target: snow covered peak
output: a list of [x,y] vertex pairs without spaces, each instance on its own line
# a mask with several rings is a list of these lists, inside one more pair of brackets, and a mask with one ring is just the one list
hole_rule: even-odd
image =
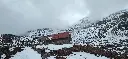
[[[83,22],[83,24],[81,23],[79,23],[83,25],[77,25],[76,27],[74,26],[75,31],[74,29],[73,33],[72,31],[72,36],[74,43],[79,43],[88,42],[92,43],[93,42],[97,42],[97,40],[107,40],[112,41],[108,43],[119,42],[120,38],[122,40],[125,40],[127,38],[128,32],[128,25],[127,27],[128,23],[128,10],[126,9],[127,10],[122,10],[115,13],[111,14],[107,17],[104,17],[102,21],[99,21],[95,23]],[[76,30],[75,28],[79,28],[77,29]],[[118,39],[113,39],[116,38]],[[118,36],[119,38],[117,38]],[[86,26],[87,25],[89,26]],[[114,40],[111,40],[112,39]]]
[[80,20],[80,21],[69,27],[69,29],[73,30],[71,31],[76,30],[81,30],[81,29],[89,27],[92,23],[91,24],[91,20],[90,22],[88,17],[86,17]]
[[[90,21],[88,17],[86,17],[80,20],[80,21],[66,29],[58,29],[46,28],[40,29],[29,31],[27,32],[27,36],[31,38],[39,37],[44,36],[55,34],[63,32],[70,31],[71,33],[71,37],[72,35],[73,42],[77,43],[90,42],[94,42],[92,41],[98,42],[96,41],[101,39],[104,40],[109,38],[111,39],[113,37],[123,37],[128,35],[127,32],[128,34],[128,26],[127,28],[128,22],[128,10],[126,9],[124,10],[122,10],[109,15],[108,17],[104,17],[102,21],[98,21],[96,22],[95,23]],[[115,41],[117,40],[116,38]]]

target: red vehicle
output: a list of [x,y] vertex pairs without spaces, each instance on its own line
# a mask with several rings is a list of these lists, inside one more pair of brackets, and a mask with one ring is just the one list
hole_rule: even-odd
[[65,33],[60,33],[51,35],[52,38],[50,39],[56,39],[65,38],[69,38],[71,34],[68,32],[63,32]]
[[72,40],[71,35],[69,32],[62,32],[64,33],[52,34],[54,35],[49,35],[46,37],[41,38],[42,40],[43,42],[44,40],[44,44],[67,44],[72,43],[70,41]]

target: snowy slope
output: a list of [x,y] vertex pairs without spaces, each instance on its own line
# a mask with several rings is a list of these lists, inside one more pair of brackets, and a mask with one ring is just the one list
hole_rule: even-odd
[[[124,52],[128,49],[125,47],[128,47],[127,45],[128,41],[127,37],[128,39],[128,10],[126,9],[127,10],[122,10],[115,13],[111,14],[107,17],[103,18],[103,20],[102,21],[98,21],[98,22],[92,24],[91,26],[84,29],[84,28],[80,30],[74,30],[74,32],[72,32],[72,34],[73,42],[78,44],[82,43],[80,44],[87,42],[85,43],[89,43],[93,45],[100,45],[98,44],[103,45],[106,47],[108,47],[107,44],[114,45],[113,47],[105,48],[108,49],[115,49],[112,51],[117,51],[122,53],[126,53],[128,52]],[[119,48],[122,46],[124,48]]]
[[90,18],[86,17],[82,19],[77,23],[73,25],[66,29],[58,29],[46,28],[34,30],[29,31],[24,34],[26,34],[25,36],[21,36],[20,39],[21,41],[26,40],[31,40],[39,38],[37,37],[45,36],[58,33],[69,31],[71,32],[72,39],[73,43],[78,43],[76,44],[83,43],[92,43],[92,42],[97,45],[98,45],[99,40],[103,42],[101,43],[105,43],[102,41],[107,40],[108,40],[110,44],[114,42],[114,43],[118,43],[121,41],[119,41],[120,39],[123,40],[127,39],[128,33],[128,26],[127,28],[128,22],[128,10],[126,9],[127,10],[122,10],[109,15],[108,17],[104,17],[102,21],[98,21],[94,23],[94,22],[89,21],[89,19]]
[[42,59],[40,54],[39,54],[35,51],[29,47],[28,47],[24,48],[25,49],[21,52],[19,52],[15,55],[13,55],[15,56],[9,59]]
[[58,45],[51,44],[47,45],[39,45],[35,47],[37,48],[41,48],[39,49],[46,48],[50,50],[58,50],[66,47],[67,48],[73,47],[73,44],[68,44]]
[[66,29],[57,29],[47,28],[39,29],[31,31],[29,31],[27,32],[28,38],[32,39],[36,37],[39,37],[44,35],[45,36],[61,32],[70,31],[71,33],[73,43],[80,43],[91,42],[89,43],[94,42],[96,45],[99,39],[100,40],[108,40],[110,44],[111,43],[115,42],[118,43],[119,43],[120,38],[121,40],[125,40],[127,37],[128,29],[126,25],[128,24],[128,10],[126,9],[127,10],[122,10],[109,15],[108,17],[104,17],[102,21],[98,21],[94,23],[94,22],[89,21],[89,19],[90,18],[86,17],[82,19],[77,23],[73,25]]
[[128,30],[128,25],[127,27],[128,23],[128,10],[121,10],[121,11],[111,14],[107,17],[103,18],[103,20],[101,21],[99,21],[96,23],[91,24],[90,27],[84,28],[80,30],[74,30],[74,32],[72,32],[72,36],[73,40],[77,43],[80,43],[84,41],[87,42],[85,41],[91,42],[89,41],[93,42],[91,41],[104,40],[112,41],[109,43],[117,42],[115,43],[119,43],[120,38],[121,40],[125,40],[127,38]]
[[[102,43],[102,45],[111,44],[117,46],[113,43],[116,43],[122,46],[117,48],[123,49],[124,47],[128,47],[127,44],[128,44],[127,40],[128,42],[128,10],[126,9],[127,10],[122,10],[109,15],[108,17],[104,17],[103,19],[104,20],[98,21],[94,23],[90,21],[89,22],[89,18],[86,18],[86,17],[82,19],[77,23],[72,26],[68,27],[70,28],[64,29],[63,30],[61,29],[43,28],[43,29],[32,30],[25,33],[25,36],[21,36],[20,38],[21,41],[26,40],[32,40],[37,37],[45,36],[49,35],[63,32],[68,31],[72,32],[71,33],[73,43],[81,44],[86,43],[94,44],[95,45],[99,45],[99,43]],[[33,50],[29,47],[26,47],[24,51],[20,52],[19,52],[10,59],[41,59],[41,57],[37,52]],[[97,57],[91,54],[80,52],[75,52],[73,53],[77,55],[72,55],[72,54],[66,58],[73,59],[71,58],[76,59],[74,58],[79,59],[84,59],[82,58],[91,59],[101,59],[99,58],[104,59],[108,59],[104,57]],[[40,46],[38,44],[37,48],[43,48],[43,47],[47,48],[51,50],[56,50],[60,49],[64,47],[72,47],[72,45],[57,45],[59,46],[54,45]],[[12,42],[16,42],[16,38],[12,40],[14,41]],[[76,58],[79,56],[81,55],[81,57],[80,58]],[[116,49],[119,53],[120,51]],[[17,38],[18,39],[19,41],[19,38]],[[120,41],[123,40],[125,41]],[[107,44],[106,42],[107,40]],[[4,56],[3,54],[2,56]]]
[[99,57],[95,56],[95,55],[83,52],[72,52],[74,53],[70,55],[66,58],[69,59],[110,59],[108,58],[103,56],[101,57],[102,56]]
[[[98,57],[93,54],[91,54],[84,52],[73,52],[73,54],[71,54],[68,56],[63,56],[68,58],[65,59],[86,59],[84,58],[89,59],[109,59],[109,58],[102,56],[103,57],[100,56]],[[71,44],[57,45],[50,44],[48,45],[37,46],[37,48],[43,49],[41,48],[48,48],[44,51],[47,52],[49,51],[47,50],[58,50],[64,48],[64,47],[69,48],[73,46],[72,44]],[[50,59],[57,59],[55,57],[57,56],[51,56],[47,58]]]
[[[64,56],[68,58],[65,59],[109,59],[109,58],[102,56],[103,57],[100,56],[98,57],[92,54],[87,53],[83,52],[72,52],[74,53],[68,56]],[[48,59],[55,59],[55,56],[50,56],[52,57],[48,57]]]
[[[27,36],[21,37],[21,40],[25,40],[29,39],[32,40],[36,37],[39,37],[44,35],[45,36],[61,32],[70,31],[71,33],[73,43],[81,44],[84,43],[89,43],[95,45],[99,45],[99,43],[102,43],[102,45],[109,44],[117,43],[123,46],[125,46],[125,44],[121,44],[123,43],[119,40],[126,40],[128,37],[128,25],[127,27],[128,23],[128,10],[123,10],[119,11],[109,15],[108,17],[104,17],[102,21],[100,21],[93,23],[88,20],[90,18],[84,18],[80,20],[80,21],[67,29],[55,29],[47,28],[39,29],[31,31],[29,31],[27,32]],[[108,41],[107,43],[105,42]]]
[[[35,51],[29,47],[25,47],[23,51],[19,52],[15,55],[13,55],[15,56],[9,59],[42,59],[40,54],[39,54]],[[95,55],[83,52],[73,52],[73,54],[68,55],[70,56],[64,56],[68,58],[66,59],[86,59],[84,58],[89,59],[110,59],[108,58],[103,56],[101,57],[102,56],[99,57],[95,56]],[[65,47],[68,47],[66,48],[71,47],[72,47],[71,43],[70,45],[50,45],[45,47],[48,47],[49,50],[56,50],[61,49]],[[51,56],[49,57],[47,58],[49,59],[55,59],[56,56]],[[37,46],[37,48],[41,48],[45,46]],[[54,48],[56,49],[53,49]],[[46,51],[47,53],[47,50]]]
[[93,22],[90,21],[88,17],[86,17],[80,20],[76,23],[69,27],[68,30],[75,31],[73,30],[78,30],[85,29],[91,26]]

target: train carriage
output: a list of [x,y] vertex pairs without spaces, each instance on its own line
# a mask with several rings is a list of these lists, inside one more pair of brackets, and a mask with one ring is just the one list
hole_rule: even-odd
[[40,42],[43,42],[43,44],[69,44],[71,40],[71,34],[68,32],[62,32],[64,33],[60,33],[47,36],[44,36],[39,39]]

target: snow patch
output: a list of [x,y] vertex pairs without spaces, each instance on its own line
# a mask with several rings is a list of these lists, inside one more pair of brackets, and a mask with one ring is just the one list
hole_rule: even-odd
[[42,59],[40,54],[39,54],[35,51],[29,47],[25,47],[25,49],[21,52],[19,52],[15,55],[13,55],[15,56],[9,59]]

